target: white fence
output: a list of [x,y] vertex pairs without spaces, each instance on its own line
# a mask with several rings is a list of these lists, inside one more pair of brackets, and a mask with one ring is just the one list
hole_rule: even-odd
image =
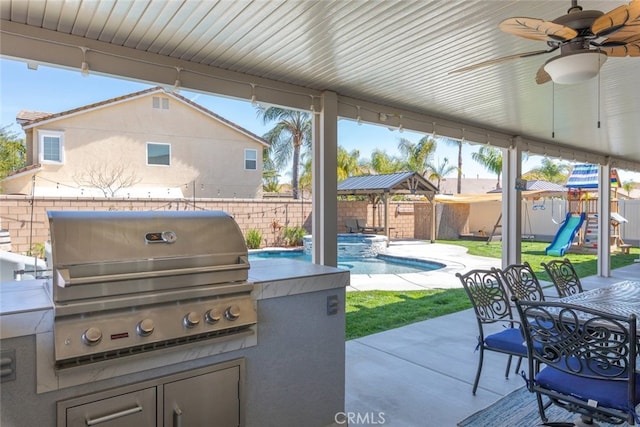
[[[560,225],[564,221],[567,211],[567,201],[561,198],[543,198],[538,200],[523,200],[522,211],[522,236],[531,236],[540,241],[551,241],[558,230]],[[470,204],[469,232],[477,235],[481,234],[490,235],[500,216],[502,206],[500,201]],[[619,200],[619,214],[629,221],[620,225],[620,234],[623,240],[636,246],[640,244],[640,200]],[[499,235],[500,229],[495,232]]]

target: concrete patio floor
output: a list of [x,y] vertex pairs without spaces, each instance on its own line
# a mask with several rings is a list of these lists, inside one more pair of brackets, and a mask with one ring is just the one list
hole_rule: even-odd
[[[477,327],[472,309],[459,312],[346,342],[346,412],[353,415],[351,426],[364,425],[381,425],[399,427],[454,427],[458,422],[477,411],[488,406],[511,391],[524,385],[524,380],[513,372],[513,366],[508,380],[504,378],[507,357],[490,351],[486,353],[478,391],[474,397],[471,390],[477,366],[478,354],[475,350]],[[448,245],[411,242],[393,242],[388,253],[436,260],[448,265],[443,271],[404,275],[352,276],[351,291],[374,289],[414,290],[427,288],[462,287],[454,272],[500,265],[500,260],[467,255],[464,248]],[[624,280],[638,280],[640,276],[640,262],[627,267],[613,270],[610,278],[591,277],[581,280],[585,289],[590,289]],[[491,427],[501,427],[500,419]]]

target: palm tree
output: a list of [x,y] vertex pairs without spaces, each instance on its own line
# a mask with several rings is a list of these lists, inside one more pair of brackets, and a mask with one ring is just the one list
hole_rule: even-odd
[[456,166],[449,164],[448,158],[445,157],[440,164],[428,164],[429,172],[427,178],[431,181],[437,180],[437,187],[440,188],[440,184],[442,179],[448,174],[458,169]]
[[523,177],[527,179],[538,179],[559,184],[565,183],[572,166],[566,163],[554,162],[547,158],[544,158],[541,162],[541,166],[533,169]]
[[497,174],[497,183],[496,188],[500,189],[500,177],[502,170],[502,155],[501,150],[488,146],[482,146],[478,152],[472,153],[472,159],[480,164],[485,167],[488,171]]
[[344,148],[339,146],[337,156],[337,177],[338,181],[342,181],[348,177],[362,174],[363,170],[361,165],[359,162],[360,152],[357,150],[353,150],[349,153]]
[[414,143],[405,138],[401,138],[398,147],[398,148],[403,157],[405,169],[411,171],[417,172],[424,176],[427,172],[427,165],[436,149],[436,142],[429,136],[425,136],[416,143]]
[[301,149],[303,146],[310,150],[312,139],[312,121],[309,113],[273,107],[268,108],[258,110],[258,115],[262,117],[264,124],[275,121],[277,122],[274,128],[269,131],[263,136],[270,144],[269,151],[269,155],[277,169],[281,169],[292,160],[292,195],[294,199],[298,199],[299,183],[299,172]]
[[626,181],[622,183],[622,188],[627,192],[627,196],[630,196],[630,192],[635,188],[636,183],[633,181]]
[[445,137],[438,137],[437,140],[442,141],[449,145],[456,145],[458,149],[457,170],[457,193],[459,194],[461,193],[462,171],[463,160],[462,151],[462,147],[463,141],[449,138]]
[[384,151],[379,149],[375,149],[371,155],[371,160],[368,165],[369,171],[371,173],[382,174],[386,174],[398,172],[403,170],[403,166],[401,161],[395,157],[389,155]]

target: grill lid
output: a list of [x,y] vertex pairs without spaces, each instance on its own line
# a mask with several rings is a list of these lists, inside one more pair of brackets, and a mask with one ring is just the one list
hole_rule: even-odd
[[[101,296],[152,290],[165,287],[189,286],[234,281],[246,281],[249,267],[248,253],[244,238],[237,224],[231,216],[221,211],[137,211],[133,212],[93,211],[67,212],[51,210],[48,214],[50,227],[55,289],[79,287],[100,287],[95,292]],[[57,300],[75,297],[69,292],[66,296],[58,291]],[[83,292],[82,298],[91,297],[91,293]]]

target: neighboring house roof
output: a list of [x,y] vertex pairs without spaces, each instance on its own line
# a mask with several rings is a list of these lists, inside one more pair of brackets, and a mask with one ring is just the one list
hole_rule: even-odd
[[[461,194],[468,194],[470,193],[474,194],[485,193],[496,188],[497,182],[497,178],[461,178]],[[440,194],[456,194],[458,181],[456,177],[448,177],[441,179],[439,187]]]
[[160,93],[173,98],[190,106],[199,110],[214,119],[240,132],[262,144],[269,147],[269,142],[250,131],[228,120],[223,117],[177,93],[169,92],[165,90],[161,87],[157,86],[144,90],[113,98],[58,113],[52,113],[36,112],[24,110],[20,112],[15,120],[25,129],[73,116],[97,109],[102,108],[131,99],[156,93]]
[[[573,189],[598,189],[598,178],[599,168],[597,165],[587,164],[576,164],[574,167],[565,185],[565,187]],[[610,182],[612,187],[620,187],[620,180],[616,169],[611,169],[611,173]]]
[[41,168],[43,166],[39,163],[29,165],[19,169],[10,172],[5,178],[6,179],[16,178],[17,177],[24,174],[30,173],[34,173],[38,172]]
[[417,172],[403,172],[390,174],[358,176],[350,177],[338,183],[337,191],[339,195],[372,194],[380,194],[384,193],[395,194],[432,194],[438,191],[438,188]]
[[[538,191],[557,192],[562,193],[567,191],[565,187],[559,184],[554,183],[542,180],[531,180],[526,182],[526,191]],[[489,193],[501,193],[503,189],[495,189],[488,192]]]

